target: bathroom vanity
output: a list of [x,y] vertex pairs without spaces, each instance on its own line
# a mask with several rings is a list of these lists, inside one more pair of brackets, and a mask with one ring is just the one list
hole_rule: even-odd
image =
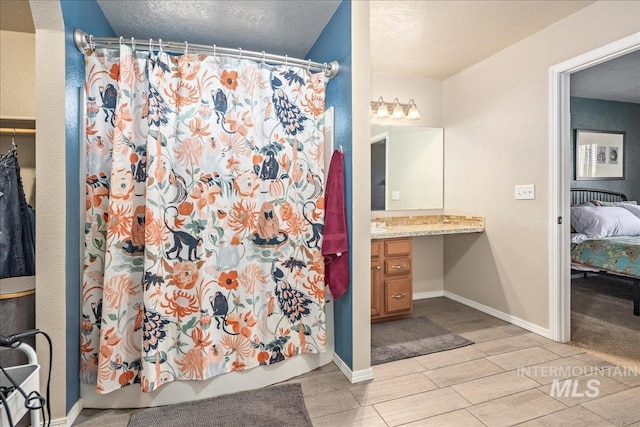
[[371,318],[372,322],[392,320],[407,316],[412,312],[413,291],[412,274],[412,239],[445,234],[481,233],[485,230],[483,217],[444,215],[429,215],[431,216],[403,217],[373,218],[371,230]]

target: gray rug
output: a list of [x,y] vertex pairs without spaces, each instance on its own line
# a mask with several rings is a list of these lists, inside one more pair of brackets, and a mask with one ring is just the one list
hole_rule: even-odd
[[371,333],[371,364],[376,365],[402,359],[449,350],[473,344],[473,342],[453,333],[424,317],[418,316],[400,320],[377,323],[372,324]]
[[174,427],[178,426],[199,427],[222,426],[259,426],[264,427],[301,426],[312,426],[308,415],[299,383],[292,383],[273,386],[256,390],[242,392],[196,401],[147,409],[133,413],[128,427]]

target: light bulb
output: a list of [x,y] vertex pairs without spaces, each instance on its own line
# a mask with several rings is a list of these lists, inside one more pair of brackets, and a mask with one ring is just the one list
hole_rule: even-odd
[[417,120],[421,118],[420,114],[414,101],[411,99],[409,103],[409,109],[407,118],[410,120]]
[[395,105],[393,109],[392,116],[392,118],[397,119],[401,119],[405,117],[405,115],[401,105],[400,104],[398,98],[396,98],[395,101]]
[[383,102],[381,102],[378,107],[377,109],[376,116],[380,118],[385,118],[389,116],[389,112],[387,107],[385,103]]

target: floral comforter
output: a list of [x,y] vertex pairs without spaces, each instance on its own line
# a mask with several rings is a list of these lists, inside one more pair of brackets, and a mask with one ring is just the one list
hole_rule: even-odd
[[610,237],[594,240],[587,240],[581,243],[571,245],[571,261],[574,263],[602,270],[616,274],[636,278],[640,278],[640,236],[620,236],[618,237]]

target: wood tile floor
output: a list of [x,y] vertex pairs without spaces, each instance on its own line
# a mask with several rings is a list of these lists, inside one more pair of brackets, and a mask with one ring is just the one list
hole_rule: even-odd
[[[640,426],[640,373],[634,368],[618,368],[574,346],[556,343],[446,298],[414,301],[414,314],[425,316],[444,327],[475,342],[467,347],[374,366],[374,381],[352,385],[333,363],[291,380],[301,383],[306,405],[314,426],[462,426],[466,427],[481,426]],[[127,426],[130,411],[84,409],[73,426]]]

